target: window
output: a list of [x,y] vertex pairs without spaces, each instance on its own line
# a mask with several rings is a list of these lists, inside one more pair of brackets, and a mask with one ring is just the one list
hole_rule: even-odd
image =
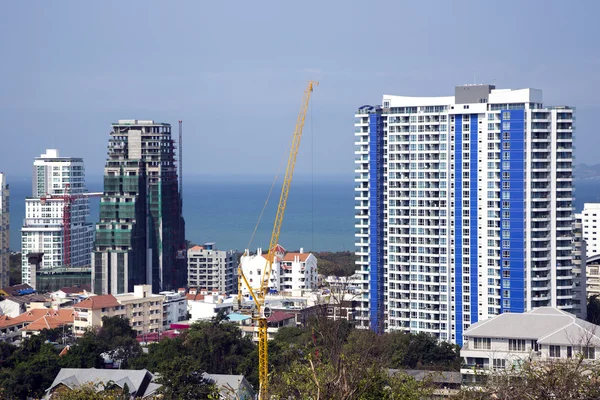
[[473,341],[474,339],[473,345],[474,343],[474,349],[487,349],[487,350],[491,349],[491,338],[474,338]]
[[558,358],[562,356],[561,355],[560,353],[561,347],[560,346],[552,345],[550,345],[549,348],[549,356]]
[[522,352],[526,351],[525,349],[525,345],[526,341],[522,339],[509,339],[509,351],[513,351]]
[[593,347],[583,347],[582,350],[582,356],[586,359],[595,359],[595,348]]
[[501,370],[505,369],[505,359],[493,359],[493,366],[494,370]]

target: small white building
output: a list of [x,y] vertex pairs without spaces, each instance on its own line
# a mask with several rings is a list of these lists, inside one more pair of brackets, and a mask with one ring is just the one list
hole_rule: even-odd
[[164,296],[163,305],[163,330],[168,330],[171,324],[186,320],[187,314],[187,302],[185,292],[164,291],[159,293],[160,295]]
[[464,332],[464,342],[460,353],[465,362],[461,370],[464,383],[472,384],[478,382],[477,378],[494,371],[514,368],[518,370],[523,363],[533,361],[539,362],[580,357],[587,360],[600,359],[600,331],[598,326],[577,318],[572,314],[550,307],[540,307],[525,313],[506,313],[474,324]]
[[[282,246],[278,245],[274,250],[274,258],[270,276],[269,277],[269,289],[273,292],[300,290],[313,290],[318,288],[317,259],[312,253],[305,253],[302,248],[298,253],[286,252]],[[262,253],[262,249],[258,248],[256,254],[252,255],[247,249],[240,260],[242,270],[249,284],[254,288],[258,288],[267,264],[267,255]],[[250,291],[242,284],[242,292],[247,295]]]
[[233,298],[226,298],[225,296],[216,294],[208,294],[203,296],[199,295],[196,300],[188,300],[188,307],[191,317],[190,321],[208,320],[216,316],[219,312],[223,311],[228,314],[233,311],[234,305]]

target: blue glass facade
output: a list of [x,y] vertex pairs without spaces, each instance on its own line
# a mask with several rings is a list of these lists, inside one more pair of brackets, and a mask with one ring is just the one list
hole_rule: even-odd
[[469,216],[470,220],[470,306],[471,318],[470,322],[474,323],[478,321],[478,225],[478,150],[478,130],[479,128],[477,115],[471,115],[470,120],[470,208]]
[[501,207],[501,312],[525,312],[525,295],[524,291],[525,275],[524,240],[525,222],[524,198],[525,192],[525,171],[524,167],[525,137],[524,124],[525,110],[501,110],[501,187],[500,191]]
[[369,121],[369,223],[370,240],[369,247],[369,306],[370,328],[377,333],[382,333],[384,326],[384,260],[383,256],[384,214],[384,207],[383,200],[384,196],[383,155],[384,148],[383,121],[381,114],[369,114]]
[[455,256],[455,322],[456,342],[462,345],[463,325],[463,289],[462,285],[463,277],[463,267],[462,248],[463,234],[462,230],[463,198],[462,192],[463,182],[463,167],[462,163],[463,157],[463,146],[462,115],[455,115],[455,177],[454,181],[455,193],[454,199],[455,209],[455,222],[454,226],[455,238],[454,250]]

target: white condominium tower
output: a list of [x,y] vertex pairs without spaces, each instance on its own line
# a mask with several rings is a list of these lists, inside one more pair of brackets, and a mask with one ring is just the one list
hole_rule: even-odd
[[383,95],[382,106],[361,106],[355,116],[356,158],[356,251],[363,292],[358,324],[377,331],[394,330],[431,333],[441,339],[461,344],[464,330],[477,321],[507,312],[519,313],[541,306],[552,306],[575,313],[572,291],[572,213],[573,109],[566,107],[543,107],[540,89],[497,89],[490,85],[456,86],[454,97],[415,97]]
[[9,188],[4,173],[0,172],[0,283],[1,287],[7,287],[9,284],[9,264],[10,260],[9,223]]
[[[60,157],[58,150],[50,149],[35,159],[33,167],[32,196],[25,199],[26,213],[24,223],[21,230],[22,236],[22,283],[31,284],[31,276],[27,253],[44,253],[41,267],[63,267],[65,263],[64,257],[63,216],[64,200],[59,198],[66,194],[74,195],[88,192],[85,186],[85,174],[83,158]],[[89,214],[89,198],[76,198],[71,201],[70,254],[70,266],[81,267],[91,265],[91,253],[93,248],[94,232],[93,224],[87,222],[86,218]]]

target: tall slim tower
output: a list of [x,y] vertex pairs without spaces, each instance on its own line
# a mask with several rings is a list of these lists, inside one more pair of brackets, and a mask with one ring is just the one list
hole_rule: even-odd
[[6,181],[4,173],[0,172],[0,287],[5,287],[9,285],[10,240],[9,231],[9,214],[10,210],[9,206],[10,200],[10,195],[9,186]]
[[133,291],[133,285],[151,283],[154,294],[164,290],[174,290],[186,284],[185,228],[179,195],[174,141],[171,137],[171,125],[148,120],[120,120],[114,125],[110,134],[104,180],[104,193],[100,205],[100,221],[97,225],[95,249],[92,259],[92,276],[93,290],[98,294],[115,294]]
[[[34,159],[32,186],[32,196],[25,199],[26,213],[24,223],[21,230],[23,259],[22,264],[22,282],[31,284],[31,274],[26,255],[30,253],[44,253],[41,267],[62,267],[64,263],[64,244],[63,213],[64,201],[46,201],[47,197],[63,195],[69,193],[74,195],[87,192],[85,185],[85,171],[83,159],[71,157],[60,157],[57,149],[48,149],[44,154]],[[94,232],[94,225],[86,220],[89,215],[89,198],[77,198],[72,201],[71,210],[71,267],[89,267],[91,262],[91,252],[93,248]]]
[[553,306],[573,312],[572,287],[573,192],[572,178],[574,110],[568,107],[543,107],[540,89],[497,89],[490,85],[456,86],[454,96],[430,97],[383,96],[382,106],[362,106],[355,115],[357,265],[365,295],[360,314],[361,325],[376,330],[399,330],[431,333],[443,340],[462,343],[462,333],[473,323],[504,312],[522,312],[538,306]]

